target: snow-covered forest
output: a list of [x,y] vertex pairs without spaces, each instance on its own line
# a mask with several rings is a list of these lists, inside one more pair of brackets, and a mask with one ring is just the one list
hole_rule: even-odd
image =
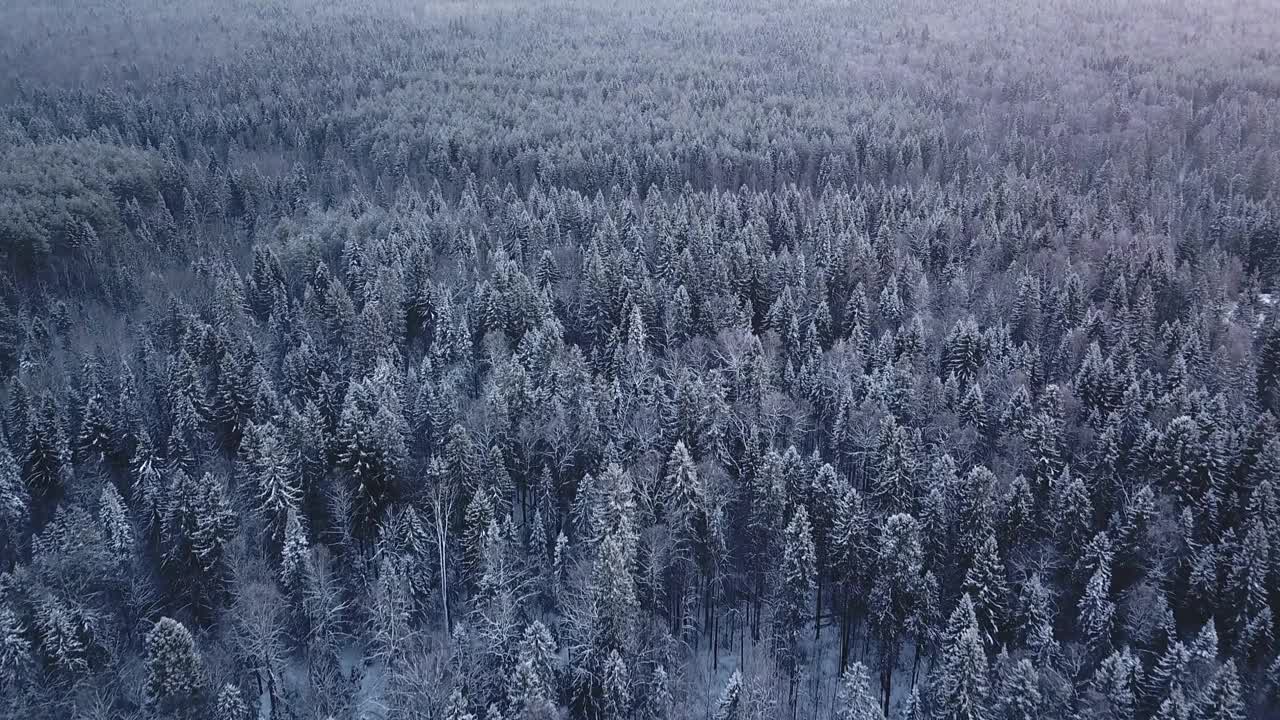
[[1280,16],[1272,0],[53,0],[0,0],[0,718],[7,720],[1260,720],[1280,717]]

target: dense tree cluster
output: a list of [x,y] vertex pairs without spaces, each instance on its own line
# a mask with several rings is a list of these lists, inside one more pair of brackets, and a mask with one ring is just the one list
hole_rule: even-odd
[[[1273,716],[1280,694],[1280,318],[1272,294],[1280,280],[1280,25],[1264,0],[1191,4],[972,0],[487,4],[207,0],[188,7],[126,2],[128,18],[61,0],[34,9],[0,8],[0,401],[0,717],[351,718],[654,720],[700,718],[1243,720]],[[100,57],[129,58],[125,68],[74,69]]]

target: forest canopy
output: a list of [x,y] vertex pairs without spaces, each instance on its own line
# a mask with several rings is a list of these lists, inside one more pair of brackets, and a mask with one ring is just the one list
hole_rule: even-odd
[[221,0],[0,3],[0,718],[630,720],[811,718],[945,720],[1250,720],[1276,717],[1280,699],[1280,64],[1280,18],[1267,0],[908,0],[488,1]]

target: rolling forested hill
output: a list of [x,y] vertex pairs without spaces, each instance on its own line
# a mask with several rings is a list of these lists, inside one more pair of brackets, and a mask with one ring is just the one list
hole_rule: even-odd
[[1270,0],[694,0],[690,1],[128,0],[0,1],[0,718],[263,720],[801,720],[1254,720],[1280,717],[1280,16]]

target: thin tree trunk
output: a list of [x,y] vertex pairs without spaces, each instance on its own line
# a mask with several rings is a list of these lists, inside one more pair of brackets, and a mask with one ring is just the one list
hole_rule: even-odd
[[449,601],[447,581],[447,548],[448,512],[443,499],[437,498],[433,505],[433,513],[435,522],[436,538],[438,548],[441,586],[441,602],[443,610],[445,630],[447,634],[451,632],[451,626],[449,612]]
[[896,664],[896,642],[892,652],[888,646],[892,643],[884,642],[882,648],[884,657],[881,658],[881,681],[883,698],[882,703],[883,711],[887,717],[889,713],[889,706],[891,695],[892,679],[894,668]]
[[712,614],[712,629],[713,659],[713,670],[718,670],[718,664],[719,644],[718,640],[719,618],[713,607]]
[[838,672],[842,673],[847,666],[850,649],[850,632],[851,604],[846,595],[841,620],[841,647]]
[[278,698],[274,671],[268,665],[267,669],[268,685],[268,694],[270,706],[270,712],[269,717],[273,719],[277,717]]
[[815,602],[814,623],[814,637],[815,643],[820,639],[821,629],[821,620],[822,592],[823,584],[821,580],[821,573],[818,573],[819,576],[816,585]]

